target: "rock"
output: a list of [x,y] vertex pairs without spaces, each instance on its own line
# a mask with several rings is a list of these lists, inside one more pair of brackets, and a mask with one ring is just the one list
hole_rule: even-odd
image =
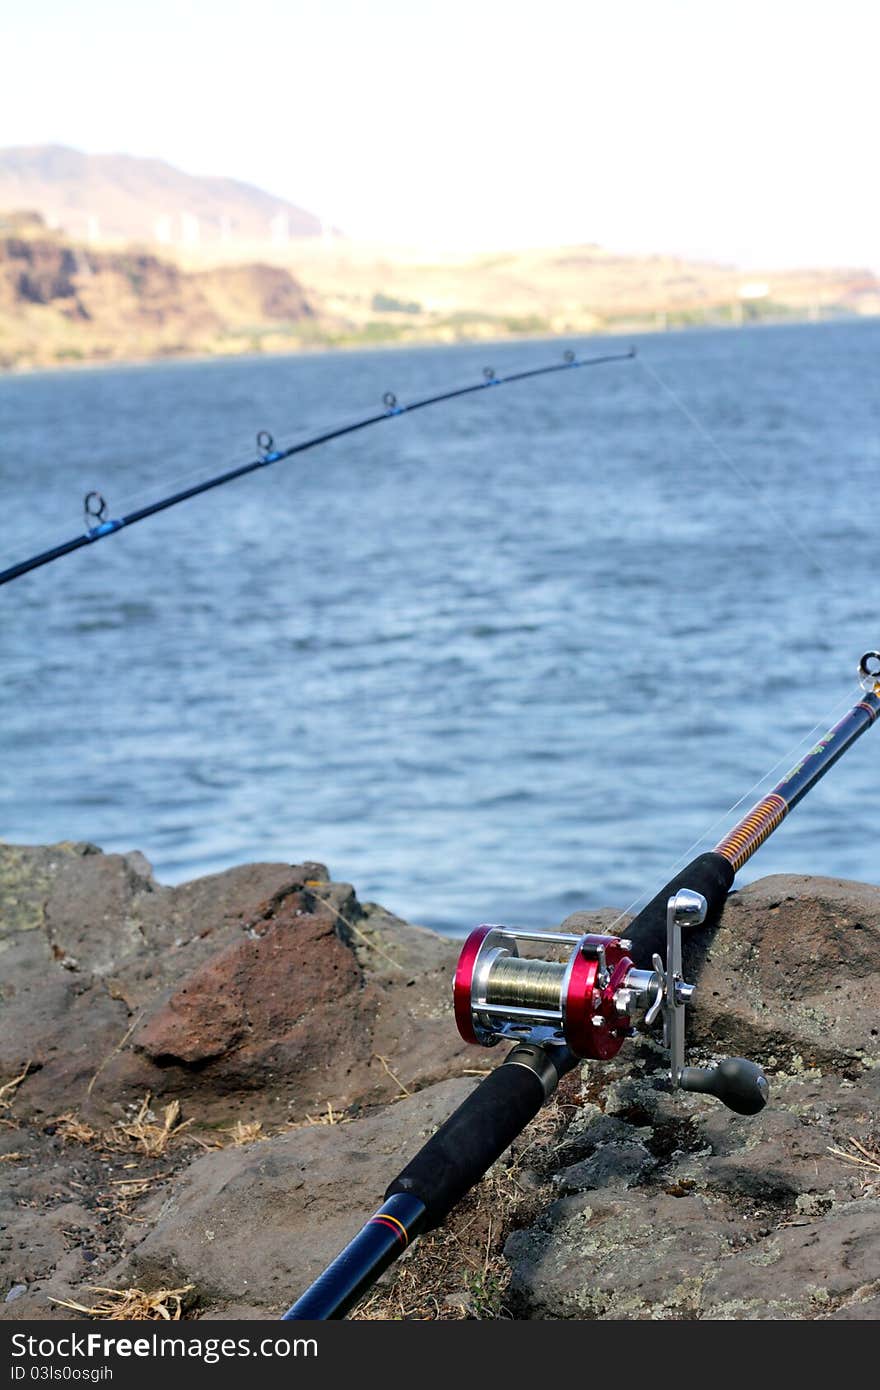
[[736,1054],[752,1055],[757,1049],[780,1058],[799,1056],[802,1062],[846,1064],[880,1056],[880,888],[836,879],[775,875],[753,883],[729,897],[720,926],[707,948],[697,953],[699,984],[693,1016],[692,1038]]
[[151,1287],[195,1283],[201,1301],[260,1308],[263,1316],[278,1316],[342,1249],[381,1202],[388,1183],[428,1137],[472,1089],[474,1081],[459,1079],[440,1083],[364,1119],[345,1124],[305,1126],[268,1141],[197,1158],[174,1196],[161,1204],[151,1230],[122,1265],[108,1272],[111,1280]]
[[[501,1060],[460,1044],[452,1020],[449,986],[458,946],[398,920],[313,863],[249,865],[173,888],[157,884],[141,855],[104,855],[90,844],[0,848],[0,1085],[27,1072],[0,1104],[0,1283],[16,1297],[0,1304],[0,1319],[67,1317],[52,1299],[85,1298],[88,1284],[195,1282],[200,1316],[275,1317],[359,1228],[405,1160],[475,1083],[460,1074]],[[867,1319],[879,1315],[880,1167],[864,1157],[879,1150],[880,889],[833,880],[777,877],[757,882],[732,896],[711,941],[689,943],[690,970],[702,965],[691,1023],[692,1062],[704,1066],[728,1052],[754,1057],[771,1076],[771,1104],[756,1118],[737,1117],[709,1097],[671,1092],[665,1059],[651,1038],[630,1040],[614,1061],[566,1078],[554,1117],[542,1119],[460,1216],[477,1234],[480,1269],[505,1202],[517,1213],[504,1229],[508,1286],[495,1300],[474,1285],[438,1288],[433,1306],[451,1315],[613,1319]],[[157,1125],[171,1098],[196,1125],[156,1157],[106,1144],[104,1128],[135,1112],[149,1091]],[[283,1131],[266,1141],[204,1153],[199,1147],[240,1119]],[[616,919],[610,913],[578,914],[565,925],[594,930]],[[93,1140],[66,1131],[63,1110],[94,1126]]]
[[612,1143],[601,1144],[591,1157],[561,1170],[554,1178],[561,1192],[566,1194],[581,1192],[617,1184],[627,1187],[631,1185],[644,1173],[656,1165],[656,1161],[642,1144],[637,1142]]
[[219,1305],[200,1314],[200,1321],[220,1320],[225,1321],[256,1320],[266,1320],[266,1314],[263,1309],[247,1304],[234,1303]]
[[674,1196],[640,1189],[638,1197],[616,1190],[566,1197],[551,1205],[536,1226],[512,1234],[505,1247],[505,1256],[513,1268],[513,1281],[506,1300],[517,1316],[535,1318],[574,1318],[697,1317],[697,1296],[703,1271],[712,1269],[727,1245],[729,1223],[717,1214],[712,1203],[701,1195]]
[[[769,1107],[754,1118],[738,1117],[704,1096],[671,1094],[653,1069],[650,1051],[621,1062],[620,1056],[596,1085],[596,1068],[589,1076],[591,1101],[585,1122],[575,1123],[558,1148],[557,1189],[565,1193],[533,1225],[510,1236],[504,1251],[513,1275],[508,1304],[518,1317],[643,1318],[806,1318],[855,1315],[874,1288],[866,1271],[878,1268],[880,1171],[872,1190],[868,1171],[829,1151],[837,1148],[857,1156],[848,1137],[876,1149],[876,1117],[880,1108],[880,1068],[866,1068],[856,1080],[814,1070],[774,1075]],[[598,1139],[592,1157],[570,1167],[565,1157]],[[655,1160],[652,1166],[638,1159],[643,1151]]]
[[[148,1091],[154,1098],[149,1118],[161,1125],[163,1108],[173,1097],[212,1143],[218,1128],[257,1119],[266,1129],[306,1117],[376,1106],[462,1070],[474,1057],[452,1026],[450,981],[457,952],[454,944],[398,920],[373,903],[362,907],[349,885],[331,883],[323,865],[250,865],[172,888],[157,884],[141,855],[105,855],[89,844],[26,848],[0,845],[0,1002],[0,1085],[28,1071],[15,1090],[13,1111],[0,1108],[0,1277],[8,1287],[27,1282],[27,1293],[0,1309],[0,1317],[55,1318],[58,1304],[89,1283],[107,1283],[108,1270],[145,1229],[119,1198],[133,1170],[160,1204],[199,1148],[188,1138],[151,1160],[135,1144],[119,1157],[104,1137],[113,1123],[133,1116]],[[68,1140],[56,1117],[71,1110],[94,1131],[91,1139]]]
[[285,268],[259,264],[226,265],[193,274],[190,278],[224,324],[242,323],[249,324],[277,320],[288,323],[315,318],[315,311],[300,284]]
[[238,1118],[283,1122],[322,1108],[385,1100],[461,1069],[470,1051],[459,1041],[451,1019],[450,983],[457,951],[452,943],[401,922],[373,904],[362,908],[349,885],[331,884],[323,865],[249,865],[172,888],[157,884],[142,855],[103,855],[95,846],[64,844],[34,849],[0,845],[0,949],[3,959],[0,1077],[13,1076],[30,1062],[31,1073],[19,1096],[22,1112],[36,1116],[74,1107],[93,1120],[115,1119],[147,1093],[186,1104],[188,1117],[219,1125]]
[[876,1201],[846,1203],[817,1221],[793,1224],[777,1231],[754,1247],[742,1250],[721,1261],[716,1271],[705,1275],[700,1292],[703,1316],[714,1318],[785,1319],[815,1317],[829,1312],[844,1299],[847,1305],[866,1288],[876,1289],[880,1259],[880,1226]]
[[[254,911],[261,898],[295,877],[288,866],[251,866],[176,889],[163,888],[122,856],[103,855],[92,846],[66,844],[34,849],[0,846],[0,888],[6,900],[0,932],[3,967],[3,1013],[0,1022],[0,1075],[14,1075],[29,1061],[34,1069],[20,1100],[34,1112],[58,1113],[59,1102],[100,1104],[106,1078],[103,1068],[129,1030],[132,1021],[164,987],[241,930],[242,915]],[[62,968],[71,955],[79,963],[76,974]],[[88,1085],[97,1073],[99,1080],[88,1097]]]
[[[880,889],[836,880],[774,875],[731,895],[712,940],[691,949],[686,975],[699,983],[689,1029],[695,1063],[706,1064],[727,1052],[760,1060],[771,1077],[771,1103],[757,1118],[739,1118],[707,1098],[671,1093],[654,1047],[627,1045],[612,1065],[585,1072],[588,1101],[562,1138],[550,1177],[561,1196],[533,1225],[510,1236],[504,1250],[513,1275],[508,1301],[517,1316],[613,1318],[867,1318],[873,1315],[880,1264],[880,1173],[848,1161],[833,1149],[858,1158],[852,1139],[877,1152],[880,1079],[877,1017],[880,1007]],[[596,919],[579,914],[565,925],[597,930]]]
[[[252,927],[247,937],[230,945],[196,970],[171,997],[135,1034],[134,1045],[157,1063],[205,1064],[235,1050],[250,1056],[281,1050],[294,1029],[308,1039],[318,1032],[317,1045],[326,1049],[333,1038],[321,1035],[320,1016],[331,1002],[335,1004],[335,1034],[357,1007],[355,996],[363,986],[362,973],[353,952],[339,940],[331,914],[305,912],[301,893],[291,894],[261,932]],[[367,1040],[361,1035],[356,1041],[363,1047]]]
[[834,1312],[819,1315],[822,1320],[875,1320],[880,1319],[880,1296],[871,1296],[877,1281],[872,1281],[866,1290],[858,1290],[851,1300],[843,1304]]

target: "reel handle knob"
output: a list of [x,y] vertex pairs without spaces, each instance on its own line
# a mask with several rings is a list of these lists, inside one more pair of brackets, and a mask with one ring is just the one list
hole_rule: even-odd
[[754,1115],[764,1108],[769,1096],[769,1084],[760,1066],[744,1057],[727,1058],[710,1068],[682,1067],[677,1082],[683,1090],[713,1095],[731,1110],[742,1115]]

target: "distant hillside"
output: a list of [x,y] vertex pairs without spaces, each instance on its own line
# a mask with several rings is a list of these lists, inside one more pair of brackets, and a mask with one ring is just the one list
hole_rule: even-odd
[[[267,248],[265,256],[271,263],[291,267],[314,300],[367,341],[471,341],[516,335],[533,336],[620,332],[880,314],[880,280],[869,270],[857,268],[806,268],[744,273],[736,267],[669,256],[622,255],[591,244],[434,259],[336,241],[313,240],[291,248]],[[179,252],[179,262],[190,268],[218,263],[221,254],[204,248],[200,253]]]
[[491,341],[509,337],[559,336],[569,340],[580,335],[880,314],[880,283],[870,271],[856,269],[776,271],[746,278],[736,268],[664,257],[619,256],[591,245],[434,260],[317,236],[271,245],[261,240],[166,247],[74,239],[48,228],[38,212],[0,210],[0,370],[70,361],[123,360],[190,354],[274,353],[326,347]]
[[119,154],[93,155],[59,145],[0,148],[0,208],[29,208],[40,212],[49,225],[80,239],[193,245],[244,241],[282,244],[289,237],[320,236],[323,227],[317,216],[249,184],[226,178],[195,177],[160,161]]
[[95,360],[121,360],[192,353],[223,354],[300,346],[313,340],[315,310],[299,282],[284,268],[256,263],[189,272],[138,247],[118,250],[79,245],[47,229],[37,213],[0,216],[0,368]]

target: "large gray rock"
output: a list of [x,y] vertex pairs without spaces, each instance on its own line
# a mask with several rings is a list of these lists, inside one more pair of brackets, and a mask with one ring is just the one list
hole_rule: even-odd
[[627,1045],[612,1065],[585,1070],[586,1101],[558,1148],[549,1175],[560,1195],[534,1224],[511,1235],[504,1251],[513,1273],[508,1303],[520,1317],[653,1318],[876,1318],[880,1268],[880,1173],[832,1154],[838,1148],[858,1157],[852,1138],[874,1153],[880,1148],[880,889],[835,880],[777,876],[756,882],[730,898],[714,937],[690,959],[700,974],[690,1030],[695,1062],[707,1063],[729,1051],[762,1061],[771,1079],[771,1104],[756,1118],[737,1117],[707,1097],[670,1093],[662,1059],[651,1044]]
[[[864,1299],[876,1293],[880,1267],[880,1209],[866,1171],[829,1153],[853,1135],[868,1141],[877,1121],[880,1071],[871,1070],[856,1083],[814,1073],[777,1078],[771,1107],[753,1120],[734,1116],[701,1096],[672,1096],[659,1089],[654,1076],[618,1075],[583,1112],[556,1156],[563,1163],[570,1152],[594,1147],[592,1158],[559,1170],[559,1189],[570,1194],[549,1205],[537,1222],[510,1235],[504,1252],[514,1275],[508,1303],[520,1317],[643,1318],[810,1318],[843,1315],[854,1317]],[[644,1164],[634,1184],[631,1164],[620,1159],[643,1150],[654,1157],[654,1165]],[[570,1175],[590,1165],[590,1183],[571,1185]],[[607,1138],[608,1111],[615,1118],[614,1138]],[[620,1140],[620,1124],[628,1125],[630,1141]]]
[[435,1085],[361,1120],[345,1124],[307,1126],[265,1142],[203,1156],[191,1165],[179,1187],[154,1211],[152,1228],[121,1266],[111,1270],[107,1278],[146,1287],[195,1284],[201,1303],[245,1306],[277,1317],[343,1248],[383,1200],[385,1187],[473,1087],[473,1080],[455,1079]]

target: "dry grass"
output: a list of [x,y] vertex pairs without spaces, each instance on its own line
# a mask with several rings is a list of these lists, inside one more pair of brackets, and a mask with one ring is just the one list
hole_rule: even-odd
[[239,1120],[231,1127],[221,1132],[230,1136],[224,1147],[240,1147],[251,1143],[268,1140],[270,1136],[263,1132],[263,1123],[259,1121],[246,1122]]
[[397,1269],[391,1285],[377,1289],[352,1316],[355,1320],[485,1320],[509,1317],[503,1303],[510,1271],[500,1255],[505,1238],[527,1201],[510,1167],[498,1173],[493,1172],[451,1213],[443,1227],[421,1238]]
[[53,1119],[56,1132],[64,1143],[70,1143],[91,1144],[100,1138],[99,1133],[86,1123],[81,1120],[74,1112],[67,1112]]
[[[305,1120],[301,1123],[307,1125],[336,1125],[350,1122],[350,1118],[345,1111],[335,1111],[329,1100],[325,1111],[320,1112],[316,1115],[307,1114]],[[295,1124],[294,1128],[300,1126]]]
[[164,1107],[160,1123],[150,1108],[151,1094],[147,1093],[139,1105],[134,1117],[117,1121],[109,1130],[99,1131],[71,1111],[59,1115],[53,1121],[57,1133],[64,1143],[74,1143],[91,1146],[104,1153],[137,1152],[148,1159],[165,1156],[172,1144],[184,1136],[193,1120],[180,1121],[181,1105],[176,1099]]
[[176,1099],[164,1107],[162,1122],[158,1124],[150,1109],[151,1094],[147,1092],[134,1119],[118,1121],[104,1137],[105,1146],[118,1151],[134,1148],[149,1158],[163,1157],[172,1145],[180,1139],[193,1120],[180,1121],[181,1107]]
[[0,1155],[0,1163],[20,1161],[27,1156],[21,1152],[10,1152],[5,1154]]
[[216,1137],[207,1140],[199,1136],[192,1135],[194,1142],[209,1150],[244,1146],[252,1143],[265,1141],[300,1128],[319,1125],[336,1125],[349,1122],[350,1118],[345,1111],[336,1111],[328,1100],[326,1109],[314,1115],[308,1113],[303,1120],[280,1126],[273,1132],[266,1132],[262,1121],[256,1120],[247,1122],[239,1120],[229,1127],[221,1130],[220,1134],[228,1137],[223,1139]]
[[90,1081],[85,1095],[90,1096],[99,1076],[109,1062],[123,1049],[143,1016],[142,1012],[137,1014],[120,1040],[106,1057],[102,1060]]
[[386,1058],[378,1054],[373,1054],[381,1064],[386,1073],[393,1082],[398,1086],[400,1093],[400,1097],[407,1097],[412,1094],[393,1071],[389,1065]]
[[0,1122],[12,1129],[18,1129],[18,1120],[13,1118],[10,1113],[15,1101],[15,1094],[25,1077],[31,1069],[31,1063],[25,1062],[24,1072],[20,1072],[10,1081],[4,1081],[3,1086],[0,1086],[0,1113]]
[[98,1193],[95,1210],[107,1216],[117,1217],[136,1224],[148,1224],[146,1218],[140,1218],[134,1214],[133,1205],[140,1199],[149,1195],[157,1184],[164,1183],[174,1176],[173,1170],[153,1175],[135,1175],[122,1179],[113,1179],[109,1181],[107,1190]]
[[263,1121],[246,1121],[238,1120],[231,1126],[208,1136],[192,1134],[188,1136],[192,1142],[208,1152],[240,1147],[253,1143],[267,1140],[273,1136],[263,1131]]
[[421,1238],[398,1265],[391,1283],[380,1287],[351,1315],[354,1320],[424,1320],[503,1319],[511,1316],[504,1303],[511,1273],[502,1253],[509,1232],[531,1221],[545,1203],[533,1185],[520,1181],[524,1167],[540,1168],[543,1156],[551,1150],[570,1115],[569,1090],[578,1084],[574,1077],[560,1088],[556,1102],[543,1109],[528,1127],[509,1161],[501,1160],[457,1206],[441,1228]]
[[176,1289],[161,1289],[151,1293],[135,1288],[116,1290],[99,1286],[90,1286],[90,1291],[104,1296],[92,1306],[59,1299],[52,1300],[61,1306],[83,1313],[91,1317],[112,1320],[157,1320],[175,1321],[181,1319],[183,1298],[195,1288],[191,1283]]
[[[309,1114],[301,1121],[281,1127],[273,1132],[267,1131],[260,1120],[239,1120],[216,1133],[194,1134],[190,1128],[194,1120],[180,1121],[181,1109],[177,1100],[164,1107],[161,1124],[150,1109],[151,1094],[147,1093],[133,1118],[119,1121],[109,1129],[100,1131],[84,1121],[73,1111],[63,1113],[52,1120],[56,1133],[64,1143],[73,1143],[91,1147],[103,1154],[139,1153],[144,1158],[154,1159],[168,1156],[170,1148],[181,1139],[208,1151],[240,1147],[270,1139],[274,1135],[305,1126],[342,1124],[349,1120],[346,1112],[334,1109],[329,1101],[325,1111]],[[137,1181],[154,1182],[160,1179],[156,1177],[142,1180],[124,1180],[126,1186]],[[125,1195],[140,1195],[132,1188]]]
[[[880,1148],[868,1148],[851,1136],[847,1140],[848,1148],[829,1147],[829,1151],[832,1155],[861,1169],[867,1174],[880,1176]],[[873,1178],[866,1176],[866,1182],[873,1182]]]
[[134,1176],[130,1178],[111,1180],[109,1185],[113,1188],[119,1191],[113,1195],[125,1200],[146,1195],[154,1184],[164,1181],[173,1176],[172,1171],[150,1176]]
[[193,1142],[208,1151],[242,1147],[253,1143],[262,1142],[300,1128],[318,1125],[335,1125],[348,1122],[349,1118],[344,1111],[333,1110],[332,1104],[328,1101],[326,1110],[315,1115],[307,1114],[303,1120],[283,1125],[270,1132],[265,1130],[263,1122],[258,1120],[248,1121],[238,1120],[232,1125],[208,1137],[193,1134],[189,1136]]

